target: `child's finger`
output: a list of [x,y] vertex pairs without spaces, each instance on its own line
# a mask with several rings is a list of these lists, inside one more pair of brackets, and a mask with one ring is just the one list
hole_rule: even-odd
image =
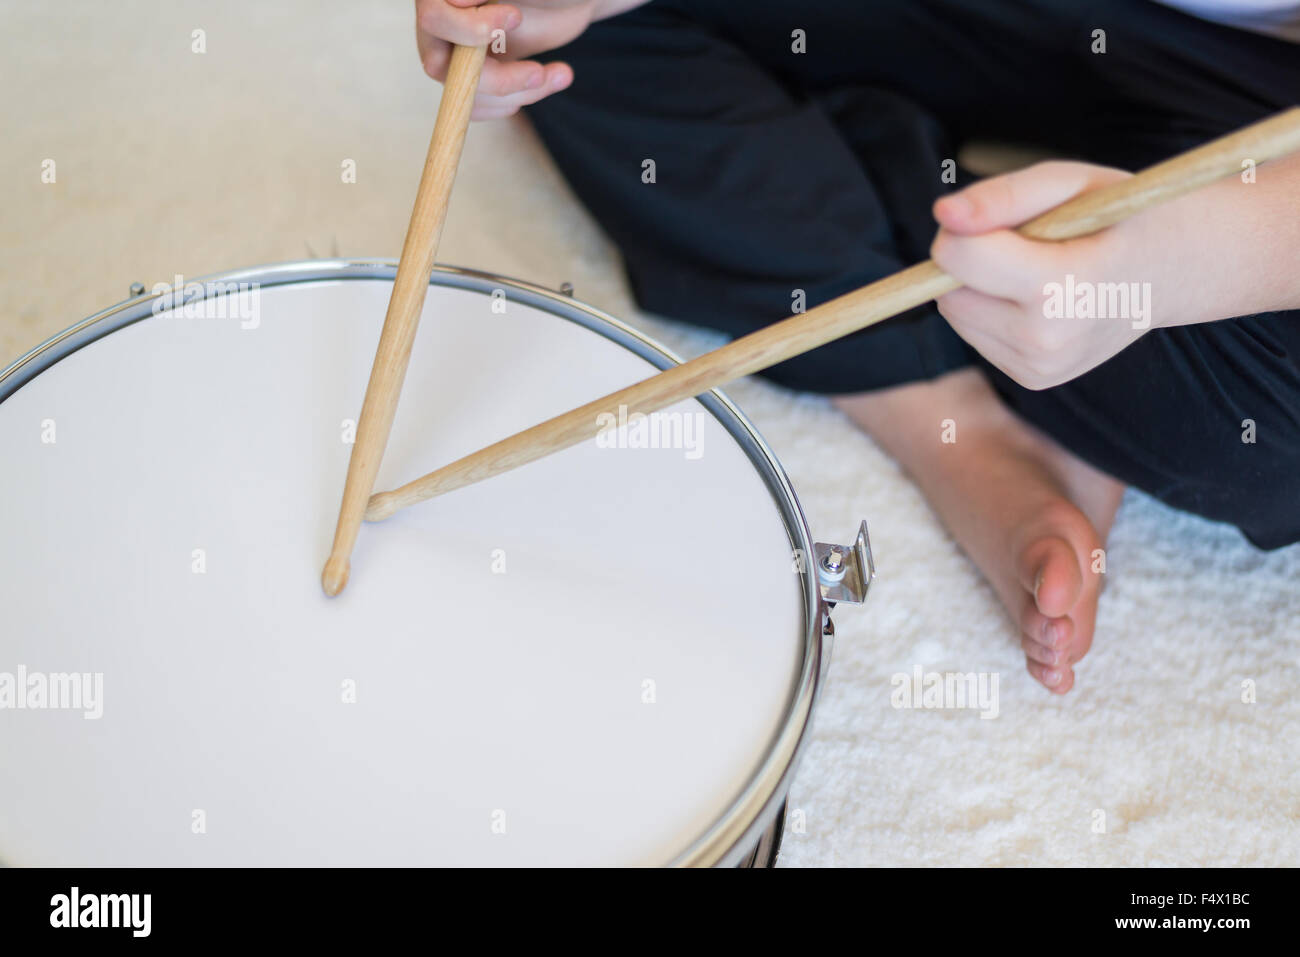
[[[964,337],[969,334],[979,340],[978,344],[968,339],[971,345],[992,361],[1005,356],[1021,358],[1027,350],[1022,334],[1022,314],[1017,303],[968,288],[962,288],[945,294],[935,301],[938,310],[955,330]],[[986,349],[996,352],[996,356],[989,354]]]
[[541,63],[534,61],[504,61],[488,60],[484,64],[478,87],[479,96],[490,97],[504,97],[542,87],[546,80],[546,71]]
[[1024,388],[1035,390],[1044,389],[1063,381],[1052,362],[1035,353],[1039,349],[1033,328],[1018,304],[964,288],[948,293],[936,300],[939,310],[955,332],[990,363]]
[[502,118],[515,114],[521,107],[529,105],[566,88],[573,82],[573,71],[566,63],[554,62],[545,65],[543,82],[539,86],[503,96],[493,97],[480,96],[476,101],[472,116],[473,120],[485,120]]
[[440,82],[444,82],[448,66],[451,47],[450,43],[432,37],[422,32],[418,33],[417,42],[421,62],[425,72],[428,76]]
[[417,4],[417,22],[420,32],[435,38],[459,44],[474,46],[486,45],[491,39],[494,30],[512,30],[522,22],[522,15],[518,9],[510,5],[491,4],[486,6],[465,8],[450,5],[446,0],[421,0]]
[[941,198],[935,202],[933,209],[936,220],[945,228],[955,233],[976,234],[1016,226],[1062,203],[1080,193],[1130,176],[1124,171],[1071,161],[1048,161],[1018,171],[980,181],[964,189]]
[[1028,240],[1009,230],[1001,229],[980,235],[960,235],[944,228],[939,231],[931,247],[931,256],[940,267],[968,287],[992,296],[1026,303],[1042,300],[1044,283],[1056,277],[1063,271],[1061,246]]

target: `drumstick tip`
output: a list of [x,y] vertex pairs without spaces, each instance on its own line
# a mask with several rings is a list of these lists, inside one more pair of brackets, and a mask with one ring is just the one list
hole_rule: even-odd
[[370,522],[380,521],[389,517],[397,511],[399,507],[395,500],[395,494],[391,492],[383,492],[372,495],[368,502],[364,515],[365,521]]
[[330,597],[335,597],[342,591],[347,584],[350,572],[350,562],[346,556],[337,556],[331,555],[324,567],[322,575],[322,587],[326,595]]

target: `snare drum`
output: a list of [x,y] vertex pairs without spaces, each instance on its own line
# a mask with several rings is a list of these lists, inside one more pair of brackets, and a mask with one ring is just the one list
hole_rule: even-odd
[[[718,392],[669,408],[658,422],[620,421],[601,438],[362,528],[349,588],[336,600],[322,595],[318,575],[333,533],[357,417],[394,275],[393,263],[333,261],[267,267],[137,296],[66,331],[0,374],[0,616],[0,861],[13,865],[449,865],[768,864],[775,858],[788,788],[828,657],[830,602],[862,599],[871,574],[865,527],[851,547],[815,546],[783,470],[748,421]],[[435,271],[377,489],[391,488],[512,433],[667,367],[678,360],[633,329],[562,294],[489,275],[442,267]]]

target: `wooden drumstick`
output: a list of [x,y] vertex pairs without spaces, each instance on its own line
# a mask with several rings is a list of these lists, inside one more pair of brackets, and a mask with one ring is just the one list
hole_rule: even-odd
[[[929,260],[743,337],[713,351],[490,445],[394,490],[373,495],[365,514],[366,520],[380,520],[409,505],[495,476],[593,437],[600,431],[598,416],[625,407],[628,414],[653,412],[820,346],[957,289],[961,284]],[[1020,226],[1017,232],[1037,240],[1065,240],[1093,233],[1151,207],[1243,169],[1243,161],[1264,162],[1300,149],[1300,107],[1291,109],[1144,170],[1130,178],[1080,195]]]
[[350,556],[390,433],[424,301],[486,53],[486,47],[454,46],[438,112],[363,404],[348,469],[338,521],[329,558],[322,573],[322,587],[327,595],[336,596],[346,585],[350,570]]

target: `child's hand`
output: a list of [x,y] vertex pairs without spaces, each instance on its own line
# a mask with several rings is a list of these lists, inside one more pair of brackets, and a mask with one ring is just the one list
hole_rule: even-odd
[[1135,341],[1152,326],[1152,294],[1162,296],[1161,310],[1169,308],[1167,271],[1160,255],[1175,255],[1175,236],[1153,245],[1142,240],[1153,225],[1147,216],[1135,217],[1089,237],[1063,242],[1040,242],[1021,237],[1012,228],[1078,194],[1130,176],[1121,170],[1075,162],[1045,162],[1014,173],[987,179],[937,201],[933,211],[941,227],[930,252],[939,266],[965,285],[937,300],[939,309],[960,336],[997,367],[1026,388],[1038,390],[1066,382],[1095,367]]
[[[452,44],[489,45],[490,55],[483,68],[472,119],[489,119],[512,115],[523,107],[570,86],[574,74],[567,64],[557,62],[544,65],[536,61],[519,59],[562,46],[579,36],[592,22],[637,6],[646,0],[524,0],[516,5],[494,4],[479,6],[482,0],[416,0],[418,49],[426,74],[441,82],[445,79]],[[504,31],[505,52],[491,48],[495,31]]]

